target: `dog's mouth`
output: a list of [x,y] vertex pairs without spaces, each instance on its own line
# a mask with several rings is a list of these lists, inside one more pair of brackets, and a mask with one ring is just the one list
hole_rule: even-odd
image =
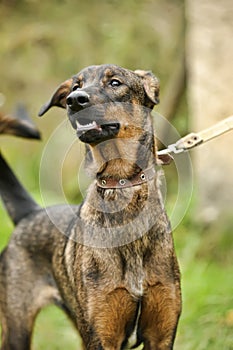
[[120,127],[120,123],[116,122],[99,122],[93,121],[89,122],[81,120],[76,120],[76,127],[77,135],[82,142],[89,143],[98,143],[112,138],[116,136],[119,131]]

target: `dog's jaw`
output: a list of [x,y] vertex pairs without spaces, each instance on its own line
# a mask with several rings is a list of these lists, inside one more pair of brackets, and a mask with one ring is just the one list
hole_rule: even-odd
[[95,121],[85,124],[80,124],[76,119],[76,123],[77,127],[76,130],[78,138],[83,142],[89,144],[95,145],[101,142],[106,141],[115,137],[118,133],[120,128],[120,124],[115,122],[111,123],[97,124],[97,122]]

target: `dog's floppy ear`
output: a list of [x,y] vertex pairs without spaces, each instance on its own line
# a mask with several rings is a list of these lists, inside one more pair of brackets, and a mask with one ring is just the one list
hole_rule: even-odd
[[159,90],[160,86],[159,85],[159,81],[151,71],[137,70],[136,69],[135,73],[142,78],[145,91],[148,97],[153,104],[158,104],[159,102]]
[[66,98],[70,92],[70,90],[72,83],[72,78],[71,78],[62,83],[57,89],[54,93],[51,98],[47,103],[42,106],[38,114],[40,116],[41,116],[47,112],[51,107],[55,106],[63,108],[66,108]]

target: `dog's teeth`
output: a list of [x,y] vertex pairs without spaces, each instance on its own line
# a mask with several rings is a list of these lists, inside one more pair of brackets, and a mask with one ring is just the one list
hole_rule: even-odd
[[97,125],[96,121],[94,121],[90,123],[84,125],[80,124],[76,119],[77,130],[80,131],[85,131],[90,129],[97,128]]
[[79,123],[76,119],[76,123],[77,129],[81,127],[81,123],[80,125]]

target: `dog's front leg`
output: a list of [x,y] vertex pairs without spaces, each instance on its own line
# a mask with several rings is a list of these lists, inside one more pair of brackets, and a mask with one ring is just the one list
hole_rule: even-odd
[[93,330],[92,337],[88,340],[84,338],[85,347],[89,350],[120,350],[124,342],[132,331],[137,311],[137,301],[130,295],[126,289],[122,288],[119,288],[105,295],[104,291],[99,292],[93,291],[91,299],[88,304],[91,327]]
[[172,350],[178,321],[181,310],[181,302],[180,291],[178,283],[164,285],[159,283],[157,285],[149,287],[145,296],[142,300],[142,312],[139,326],[141,330],[144,346],[144,350]]

